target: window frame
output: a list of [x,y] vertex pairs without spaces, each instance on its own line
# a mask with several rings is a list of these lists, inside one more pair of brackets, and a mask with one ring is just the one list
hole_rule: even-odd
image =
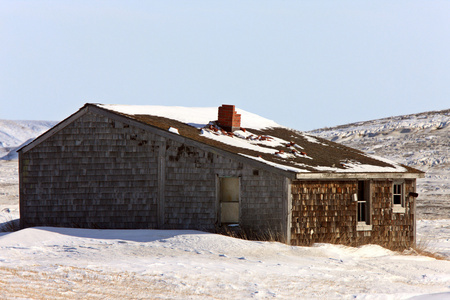
[[[357,225],[356,227],[357,231],[372,231],[372,213],[371,184],[371,180],[357,180],[357,192],[354,196],[356,199],[356,221]],[[360,207],[364,206],[364,216],[361,215]],[[364,199],[359,199],[362,197]]]
[[[240,210],[241,204],[241,176],[218,176],[218,180],[217,193],[219,209],[219,215],[220,225],[240,225],[241,214]],[[237,187],[230,193],[229,189],[237,185]],[[224,199],[227,197],[226,195],[234,197],[231,199]]]
[[[405,182],[403,181],[394,181],[392,184],[392,196],[391,194],[392,209],[393,213],[404,213],[406,212],[406,208],[405,201],[406,203],[405,190]],[[400,204],[396,203],[395,202],[395,196],[400,196]],[[396,186],[400,186],[400,192],[399,194],[396,190]]]

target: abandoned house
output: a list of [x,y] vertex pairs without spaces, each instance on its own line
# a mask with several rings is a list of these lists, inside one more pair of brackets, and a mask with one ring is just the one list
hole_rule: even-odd
[[242,229],[259,232],[270,231],[282,236],[284,242],[294,245],[306,245],[316,242],[340,242],[350,244],[374,243],[394,248],[407,248],[415,243],[415,213],[416,179],[424,176],[423,172],[282,126],[254,114],[237,109],[232,105],[223,105],[218,108],[198,108],[86,104],[78,111],[19,150],[20,194],[20,227],[47,226],[124,229],[194,229],[212,231],[219,227],[232,224]]

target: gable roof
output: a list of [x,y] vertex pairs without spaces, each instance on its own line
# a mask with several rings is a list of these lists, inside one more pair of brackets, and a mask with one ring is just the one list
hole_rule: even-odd
[[[296,174],[296,178],[381,178],[417,178],[425,176],[423,172],[385,159],[366,154],[358,150],[279,125],[275,122],[237,108],[236,110],[242,117],[242,128],[232,133],[224,132],[217,124],[217,108],[203,108],[181,107],[86,104],[79,112],[86,108],[95,108],[160,129],[172,135],[179,135],[185,138],[259,162],[269,166]],[[41,139],[46,139],[45,135],[51,135],[60,130],[74,118],[78,118],[76,113],[57,125],[47,133],[39,137],[24,150],[28,152]]]

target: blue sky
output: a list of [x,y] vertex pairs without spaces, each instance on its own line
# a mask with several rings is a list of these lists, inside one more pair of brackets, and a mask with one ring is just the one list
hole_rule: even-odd
[[300,130],[306,130],[398,115],[450,108],[450,1],[291,1],[285,0],[225,1],[39,1],[1,0],[0,5],[0,119],[25,120],[61,120],[78,110],[85,102],[131,104],[191,106],[216,106],[230,104]]

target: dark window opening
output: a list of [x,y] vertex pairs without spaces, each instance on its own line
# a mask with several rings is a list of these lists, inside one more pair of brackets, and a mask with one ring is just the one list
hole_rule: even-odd
[[364,224],[370,225],[371,223],[370,204],[370,182],[368,181],[358,181],[357,198],[357,222],[366,223]]
[[402,184],[394,184],[393,187],[393,204],[395,205],[399,205],[403,206],[403,200],[402,202],[403,195],[403,191]]
[[358,201],[358,222],[366,222],[366,201]]

